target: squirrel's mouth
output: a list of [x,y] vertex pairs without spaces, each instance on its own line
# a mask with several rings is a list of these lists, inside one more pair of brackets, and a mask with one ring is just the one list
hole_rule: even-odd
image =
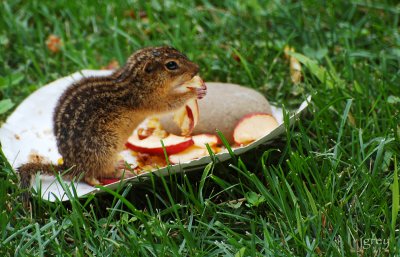
[[177,84],[179,85],[174,86],[174,90],[175,89],[182,92],[187,91],[187,89],[204,88],[206,88],[205,84],[201,78],[197,73],[189,80],[187,80],[182,83]]

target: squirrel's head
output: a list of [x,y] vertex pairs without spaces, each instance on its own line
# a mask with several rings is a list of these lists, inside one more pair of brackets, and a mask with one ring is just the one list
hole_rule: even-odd
[[161,88],[165,90],[169,88],[173,88],[186,82],[192,79],[199,71],[198,65],[189,60],[186,56],[174,48],[166,46],[160,47],[150,47],[139,50],[129,57],[126,68],[130,74],[127,76],[132,76],[133,79],[138,79],[143,86],[147,86]]

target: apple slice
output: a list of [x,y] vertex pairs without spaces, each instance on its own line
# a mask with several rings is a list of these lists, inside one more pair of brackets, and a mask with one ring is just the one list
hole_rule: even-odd
[[163,139],[159,137],[153,135],[147,136],[149,137],[140,140],[136,132],[127,140],[126,146],[130,149],[134,151],[151,154],[162,154],[164,153],[162,145],[160,141],[162,140],[164,144],[167,154],[174,154],[182,151],[194,144],[192,138],[188,137],[182,137],[171,134]]
[[140,124],[137,128],[136,133],[137,133],[140,140],[144,139],[152,135],[162,138],[164,138],[168,136],[168,132],[163,129],[161,124],[158,118],[154,116],[149,118],[148,118]]
[[279,125],[275,118],[269,114],[261,113],[253,113],[244,116],[238,123],[235,127],[233,134],[234,142],[240,145],[245,145],[250,143],[266,135],[276,128]]
[[180,127],[182,136],[187,136],[191,134],[194,128],[197,124],[199,119],[199,110],[198,106],[197,99],[190,99],[185,105],[176,111],[173,118],[175,123]]
[[[182,136],[186,136],[191,134],[194,128],[197,124],[199,119],[199,110],[198,106],[197,99],[193,98],[186,102],[184,106],[178,109],[174,114],[173,121],[180,127]],[[199,76],[194,76],[191,80],[181,85],[179,89],[182,91],[197,89],[202,89],[200,95],[198,92],[198,98],[201,99],[205,94],[206,86],[202,80]]]
[[120,179],[116,178],[102,178],[101,180],[100,178],[100,183],[103,183],[101,184],[106,185],[114,183],[120,181]]
[[206,144],[209,144],[210,147],[216,146],[221,144],[221,142],[217,135],[209,134],[199,134],[197,135],[193,135],[192,138],[194,142],[194,145],[199,147],[206,148]]
[[188,162],[208,155],[208,151],[205,147],[201,147],[194,145],[192,145],[183,151],[169,156],[169,159],[170,163],[175,164]]
[[141,141],[142,140],[152,135],[155,129],[153,128],[138,128],[137,131],[138,137]]
[[198,88],[206,87],[205,86],[205,85],[203,81],[200,76],[194,76],[192,79],[186,82],[181,86],[183,86],[189,89]]

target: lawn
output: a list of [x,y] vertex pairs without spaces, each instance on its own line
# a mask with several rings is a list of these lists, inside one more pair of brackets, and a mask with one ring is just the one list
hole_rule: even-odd
[[[54,80],[82,69],[101,69],[113,63],[122,65],[132,52],[144,46],[173,45],[201,66],[201,75],[205,80],[237,83],[258,89],[273,103],[290,109],[295,107],[309,95],[313,97],[307,113],[277,141],[223,163],[214,162],[195,173],[154,179],[140,185],[131,185],[117,191],[66,203],[49,203],[34,197],[32,211],[24,209],[19,199],[18,177],[1,153],[0,160],[0,256],[292,256],[379,256],[398,255],[400,245],[399,232],[399,191],[398,176],[400,165],[400,5],[395,1],[273,1],[210,1],[206,0],[158,1],[13,1],[0,1],[0,122],[4,122],[13,109],[33,91]],[[288,62],[284,54],[285,45],[308,58],[303,64],[303,81],[297,85],[292,82]],[[61,40],[60,48],[51,50],[46,43],[50,34]]]

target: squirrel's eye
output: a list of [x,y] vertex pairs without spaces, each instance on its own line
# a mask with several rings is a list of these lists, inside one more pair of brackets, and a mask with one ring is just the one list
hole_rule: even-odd
[[178,64],[174,61],[171,61],[165,64],[165,65],[167,69],[172,70],[176,70],[178,68]]

